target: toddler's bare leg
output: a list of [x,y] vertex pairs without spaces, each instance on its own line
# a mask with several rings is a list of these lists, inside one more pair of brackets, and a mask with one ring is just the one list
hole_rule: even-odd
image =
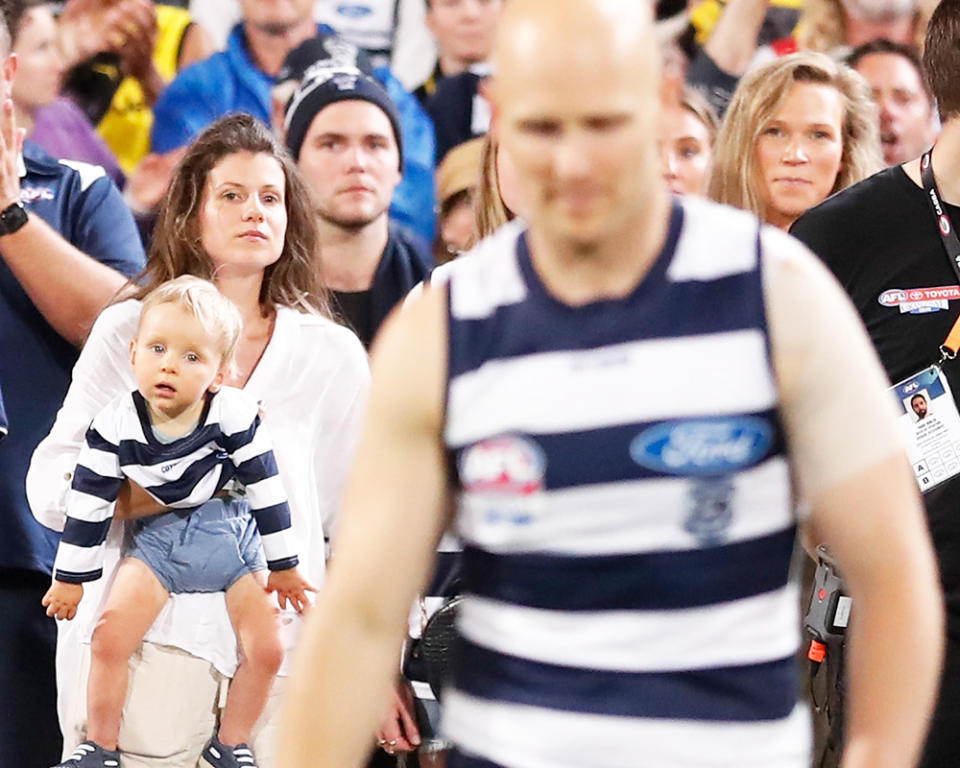
[[275,676],[283,660],[284,650],[280,640],[277,611],[264,589],[262,575],[247,574],[236,581],[226,592],[227,608],[236,633],[241,651],[241,660],[230,686],[219,730],[219,739],[226,747],[249,742],[251,730],[264,708]]
[[121,562],[109,592],[105,609],[94,631],[91,648],[91,665],[88,684],[88,711],[87,738],[110,750],[116,750],[123,704],[127,690],[129,657],[137,648],[164,605],[169,595],[149,567],[137,558],[126,558]]

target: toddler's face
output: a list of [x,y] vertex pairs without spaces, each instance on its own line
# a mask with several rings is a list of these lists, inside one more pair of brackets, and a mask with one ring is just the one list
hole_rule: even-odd
[[215,391],[223,382],[222,350],[216,338],[210,334],[189,310],[175,303],[162,303],[150,307],[142,317],[138,333],[131,346],[131,361],[139,391],[149,405],[152,417],[161,421],[175,418],[191,408],[202,408],[203,396],[208,391]]

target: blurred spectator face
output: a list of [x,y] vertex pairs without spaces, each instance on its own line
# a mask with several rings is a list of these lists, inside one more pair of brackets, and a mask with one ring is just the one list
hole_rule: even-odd
[[262,274],[262,270],[279,259],[284,245],[287,221],[285,198],[285,177],[282,167],[273,157],[261,153],[240,152],[224,156],[209,172],[198,217],[201,244],[211,259],[221,280]]
[[447,258],[469,249],[475,240],[477,230],[473,205],[477,195],[484,153],[483,139],[477,138],[459,145],[447,153],[435,174],[436,194],[439,211],[437,222],[438,237],[441,248],[437,256]]
[[244,21],[266,31],[273,31],[278,34],[312,16],[313,0],[241,0],[241,8]]
[[856,18],[877,22],[890,21],[907,16],[912,16],[917,10],[917,0],[840,0],[841,5],[846,13]]
[[663,109],[663,130],[661,138],[661,148],[664,178],[671,192],[675,194],[705,195],[712,150],[709,130],[699,118],[679,103]]
[[869,83],[879,110],[881,140],[885,162],[889,165],[897,165],[919,156],[933,143],[935,137],[933,104],[923,87],[920,74],[911,61],[895,53],[873,53],[865,56],[857,62],[856,69]]
[[475,240],[475,228],[472,198],[468,190],[453,198],[439,223],[439,233],[440,239],[449,254],[461,253],[469,249]]
[[502,7],[502,0],[430,0],[426,18],[427,25],[436,40],[441,56],[447,56],[463,62],[472,63],[486,60],[490,56],[497,21]]
[[18,63],[17,76],[12,87],[12,98],[19,107],[27,112],[31,112],[54,101],[59,93],[63,71],[63,66],[57,47],[57,28],[53,15],[47,7],[39,6],[27,10],[22,18],[18,35],[13,46],[13,51],[17,56]]
[[772,120],[763,128],[757,142],[756,152],[768,223],[778,226],[786,226],[808,209],[825,199],[833,188],[840,169],[843,147],[842,125],[844,117],[842,97],[831,85],[798,82],[793,84],[789,93]]
[[315,116],[306,134],[300,153],[298,167],[311,190],[317,212],[324,219],[344,228],[360,228],[372,222],[385,213],[390,204],[395,189],[400,180],[399,152],[388,116],[377,105],[361,100],[345,100],[329,104]]

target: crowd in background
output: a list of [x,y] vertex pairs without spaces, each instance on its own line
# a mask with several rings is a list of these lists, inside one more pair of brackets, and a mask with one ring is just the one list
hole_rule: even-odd
[[[5,528],[0,550],[0,608],[6,616],[0,636],[0,764],[40,768],[61,759],[53,660],[57,630],[39,606],[55,553],[57,534],[38,523],[35,496],[53,495],[71,469],[57,464],[59,476],[28,479],[29,460],[52,426],[70,385],[72,368],[99,312],[146,263],[155,277],[207,271],[188,255],[172,256],[171,243],[188,240],[209,166],[195,172],[192,188],[183,165],[195,138],[228,114],[248,113],[270,128],[297,168],[310,222],[287,220],[287,239],[310,228],[305,258],[322,287],[311,287],[310,310],[329,314],[369,346],[388,313],[418,284],[523,211],[512,190],[511,162],[490,134],[491,110],[484,91],[498,17],[507,0],[207,0],[166,4],[149,0],[0,0],[15,58],[5,58],[0,164],[0,205],[23,201],[33,224],[8,231],[0,214],[0,436],[0,502]],[[660,139],[663,179],[674,194],[703,196],[754,212],[763,221],[784,230],[828,197],[886,168],[915,159],[934,143],[941,125],[921,61],[924,34],[937,0],[660,0],[655,6],[666,102]],[[354,411],[367,379],[353,342],[336,337],[344,356],[333,365],[354,387],[316,396],[331,401],[321,427],[344,436],[341,445],[317,448],[329,474],[340,467],[353,439]],[[315,510],[326,522],[342,477],[332,478]],[[281,292],[260,305],[297,308],[305,297]],[[275,329],[270,325],[245,374],[249,378]],[[331,527],[310,533],[319,548]],[[59,723],[75,723],[77,715],[61,709]],[[322,364],[306,354],[303,368]],[[213,665],[224,679],[230,665]],[[290,281],[298,291],[314,283]],[[309,385],[324,389],[320,373]]]
[[[397,109],[404,148],[403,177],[391,197],[390,218],[409,232],[434,242],[440,260],[465,249],[473,239],[456,222],[479,178],[478,153],[459,154],[443,167],[448,151],[487,132],[491,113],[482,88],[502,0],[388,0],[350,5],[327,2],[203,2],[166,4],[138,1],[46,3],[20,0],[9,3],[19,70],[12,94],[18,126],[52,157],[101,165],[122,190],[148,247],[152,221],[175,164],[191,139],[220,115],[245,111],[283,131],[284,109],[304,73],[321,58],[358,66],[385,86]],[[656,4],[667,82],[685,90],[681,110],[666,117],[663,138],[664,172],[674,192],[700,194],[753,210],[768,220],[789,224],[790,213],[773,210],[764,190],[747,188],[756,174],[749,149],[786,84],[803,83],[785,113],[811,122],[823,117],[835,132],[830,141],[842,156],[809,159],[817,179],[811,197],[787,204],[796,212],[882,167],[909,159],[932,141],[937,126],[933,103],[922,78],[917,53],[933,2],[842,2],[838,0],[692,0],[686,4],[675,1]],[[827,86],[843,103],[813,103],[800,94],[827,92],[804,85]],[[741,80],[748,72],[729,117],[725,115]],[[324,48],[315,36],[336,34]],[[841,62],[855,69],[867,82],[851,76]],[[783,59],[799,51],[817,55]]]

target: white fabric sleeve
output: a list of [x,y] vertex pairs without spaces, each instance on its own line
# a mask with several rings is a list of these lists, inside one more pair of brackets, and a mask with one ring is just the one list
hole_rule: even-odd
[[336,525],[342,493],[361,433],[369,393],[370,381],[369,363],[359,343],[356,347],[357,352],[349,360],[349,369],[342,373],[346,385],[337,394],[338,406],[325,409],[314,432],[314,463],[316,476],[323,479],[320,489],[321,521],[327,543],[332,539]]
[[249,425],[248,433],[250,439],[230,455],[236,469],[236,477],[244,486],[251,513],[256,522],[270,570],[284,570],[298,565],[297,549],[291,526],[291,515],[286,491],[278,470],[267,428],[255,418]]
[[117,433],[110,428],[116,423],[112,420],[113,409],[109,407],[96,418],[80,450],[73,484],[68,493],[68,514],[54,564],[54,578],[60,581],[79,583],[95,580],[102,576],[106,540],[115,508],[116,497],[124,477],[119,461]]
[[776,372],[790,454],[800,494],[809,499],[904,449],[897,430],[895,404],[888,390],[889,383],[866,332],[851,303],[834,277],[800,242],[779,231],[765,228],[762,234],[764,284],[774,368]]
[[33,513],[38,522],[54,530],[62,531],[67,513],[67,496],[86,431],[96,415],[114,398],[136,388],[129,360],[129,345],[135,333],[139,317],[139,301],[129,300],[108,308],[99,316],[73,370],[71,384],[50,433],[38,446],[33,455],[26,479],[26,494]]

